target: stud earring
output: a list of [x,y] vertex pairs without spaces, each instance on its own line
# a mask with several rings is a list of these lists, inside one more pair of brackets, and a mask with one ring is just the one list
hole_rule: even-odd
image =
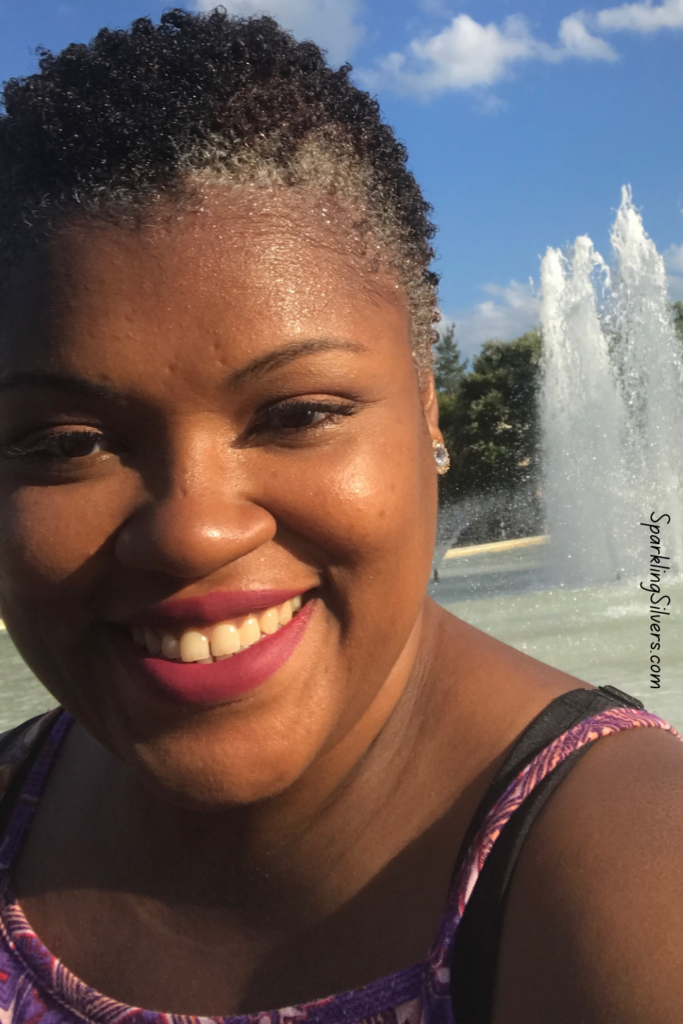
[[447,449],[441,440],[433,439],[432,442],[434,458],[436,465],[438,474],[443,475],[448,472],[450,465],[450,457]]

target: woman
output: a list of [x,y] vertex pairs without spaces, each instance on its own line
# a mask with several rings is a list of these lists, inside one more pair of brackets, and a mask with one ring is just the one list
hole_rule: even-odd
[[9,1019],[25,1022],[242,1015],[277,1021],[452,1020],[490,1019],[507,1022],[678,1021],[681,1016],[683,752],[666,725],[616,693],[606,695],[500,644],[449,615],[426,598],[435,526],[438,473],[446,467],[430,368],[435,302],[428,209],[376,104],[348,83],[348,69],[330,70],[313,44],[297,44],[270,19],[241,20],[174,12],[41,59],[41,74],[8,84],[0,138],[1,216],[0,600],[9,631],[27,661],[64,710],[10,736],[4,751],[0,1002]]

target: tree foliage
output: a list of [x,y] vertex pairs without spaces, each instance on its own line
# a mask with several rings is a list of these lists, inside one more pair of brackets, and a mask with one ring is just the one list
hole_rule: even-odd
[[672,304],[673,319],[675,328],[680,339],[683,343],[683,302],[679,300]]
[[441,424],[455,469],[452,476],[444,478],[446,491],[449,497],[455,498],[477,493],[516,489],[526,483],[534,483],[539,473],[539,430],[537,406],[541,336],[539,331],[532,331],[511,342],[488,341],[475,359],[471,371],[463,374],[454,389],[439,393]]
[[440,340],[435,346],[436,359],[434,372],[435,386],[438,392],[445,394],[455,394],[465,374],[467,367],[467,360],[463,358],[455,338],[455,328],[452,323],[444,332]]

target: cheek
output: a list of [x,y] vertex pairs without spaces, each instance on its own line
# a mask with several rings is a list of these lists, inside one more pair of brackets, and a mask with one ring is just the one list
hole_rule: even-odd
[[431,562],[436,513],[436,474],[429,460],[431,448],[422,436],[424,429],[419,421],[415,424],[408,414],[406,426],[383,433],[368,443],[366,438],[355,437],[342,447],[311,455],[306,464],[302,461],[291,474],[288,487],[276,468],[270,483],[268,500],[282,523],[289,523],[297,536],[309,540],[325,562],[330,555],[333,560],[372,572],[369,562],[396,558],[399,548],[414,569],[416,560]]
[[44,606],[67,597],[74,599],[87,588],[87,583],[107,546],[107,542],[121,522],[121,500],[123,492],[119,480],[115,489],[109,481],[96,485],[69,485],[37,487],[23,487],[0,494],[0,593],[3,601],[26,601]]
[[395,537],[405,531],[409,522],[414,524],[418,491],[414,477],[410,470],[399,466],[389,455],[383,455],[378,451],[368,458],[355,460],[340,476],[335,495],[335,503],[339,514],[346,513],[350,521],[354,541],[363,552],[368,548],[382,549],[393,542]]

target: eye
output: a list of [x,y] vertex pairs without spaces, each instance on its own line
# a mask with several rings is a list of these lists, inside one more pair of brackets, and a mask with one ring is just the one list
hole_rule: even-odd
[[64,461],[81,459],[108,451],[111,447],[107,442],[104,434],[95,430],[68,430],[47,432],[29,437],[27,440],[12,444],[0,450],[0,455],[5,458],[35,458],[53,461]]
[[339,416],[350,416],[355,412],[355,408],[350,402],[308,400],[291,400],[270,407],[261,414],[256,424],[257,429],[273,432],[292,432],[316,428],[332,422]]

